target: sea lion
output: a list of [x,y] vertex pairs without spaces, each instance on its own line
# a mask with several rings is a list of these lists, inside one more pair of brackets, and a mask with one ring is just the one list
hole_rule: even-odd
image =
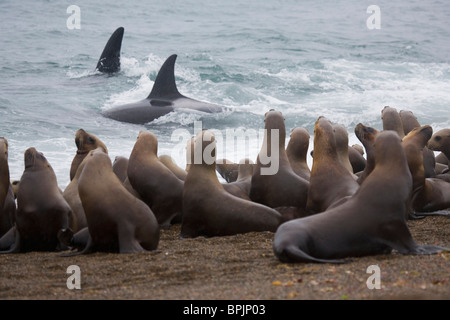
[[69,226],[73,233],[76,233],[87,226],[87,221],[83,206],[79,195],[78,188],[78,181],[82,171],[84,164],[82,161],[78,166],[77,170],[75,175],[64,190],[62,195],[71,208],[71,214],[69,218]]
[[187,171],[178,166],[174,159],[171,156],[167,155],[161,155],[160,157],[159,155],[159,160],[176,175],[179,179],[184,181],[187,175]]
[[129,158],[128,168],[127,172],[129,181],[134,190],[139,194],[141,198],[152,210],[161,227],[166,228],[172,223],[178,222],[182,213],[182,205],[183,183],[175,174],[160,161],[157,155],[158,149],[158,141],[156,136],[152,133],[148,131],[140,131]]
[[273,247],[275,256],[282,262],[301,262],[342,263],[346,262],[345,258],[390,253],[393,249],[402,254],[433,254],[449,249],[436,246],[418,245],[413,239],[406,223],[405,214],[408,208],[408,201],[412,186],[412,180],[401,140],[397,133],[389,131],[383,131],[377,135],[375,143],[375,167],[356,193],[348,200],[342,204],[319,214],[286,222],[279,227],[274,236]]
[[290,164],[294,172],[305,180],[309,181],[311,171],[307,163],[307,153],[309,146],[310,137],[309,133],[307,129],[302,127],[297,127],[291,130],[290,139],[286,148],[286,153]]
[[423,149],[427,144],[433,133],[432,126],[426,125],[421,127],[417,127],[410,131],[402,140],[402,146],[405,152],[412,179],[411,207],[412,211],[409,211],[407,217],[412,218],[416,218],[414,211],[420,211],[423,206],[423,201],[425,201],[425,171],[423,163]]
[[252,177],[250,193],[250,200],[263,204],[272,208],[285,207],[290,207],[294,208],[298,211],[297,217],[305,215],[306,201],[308,192],[309,182],[296,174],[292,169],[287,156],[285,147],[286,133],[284,118],[281,112],[274,110],[270,110],[265,115],[265,126],[263,143],[255,164]]
[[[412,130],[421,126],[417,118],[412,111],[404,110],[400,110],[399,114],[402,124],[404,131],[405,136],[411,132]],[[425,176],[426,178],[430,177],[434,177],[436,174],[435,166],[436,162],[434,152],[429,149],[426,145],[423,149],[423,164],[425,172]]]
[[123,156],[116,156],[114,159],[113,166],[113,170],[114,172],[122,183],[127,179],[128,158]]
[[8,142],[6,138],[0,137],[0,238],[10,229],[12,228],[14,224],[16,207],[14,193],[12,185],[10,181],[10,176],[8,160]]
[[354,194],[358,190],[359,185],[349,170],[340,160],[337,149],[337,142],[334,127],[327,118],[321,116],[315,121],[314,134],[314,155],[307,201],[306,209],[309,214],[315,214],[324,211],[334,203]]
[[240,188],[244,193],[248,195],[250,194],[251,182],[253,171],[254,163],[249,158],[240,160],[238,170],[238,176],[236,180],[236,181],[229,183],[230,185],[234,185]]
[[77,151],[71,164],[70,173],[70,180],[72,180],[76,173],[78,167],[85,157],[89,151],[94,150],[98,147],[102,147],[107,153],[107,148],[103,142],[93,134],[89,133],[82,129],[78,129],[75,135],[75,143],[77,147]]
[[356,147],[356,149],[353,145],[348,147],[348,152],[349,160],[351,164],[354,175],[355,174],[363,171],[366,165],[367,160],[363,157],[364,151],[362,154],[360,151],[361,146]]
[[374,145],[376,137],[379,131],[372,127],[366,126],[360,123],[355,127],[355,134],[360,141],[363,145],[366,151],[366,165],[362,173],[358,176],[357,182],[361,185],[365,179],[372,171],[375,165],[375,152]]
[[449,162],[448,158],[447,158],[443,152],[440,153],[435,157],[436,163],[442,164],[448,166]]
[[404,130],[400,116],[396,108],[386,106],[382,109],[381,113],[381,117],[383,126],[383,130],[391,130],[397,132],[397,133],[401,139],[405,136],[404,131]]
[[21,177],[17,195],[17,203],[15,233],[15,242],[8,251],[1,252],[4,253],[12,253],[34,251],[53,251],[67,249],[60,242],[58,237],[62,234],[71,233],[69,226],[69,218],[71,214],[71,208],[64,199],[61,191],[58,186],[56,176],[51,166],[43,154],[32,147],[27,149],[24,154],[25,169]]
[[88,243],[84,249],[78,253],[83,254],[98,251],[128,253],[151,251],[157,248],[160,236],[158,222],[149,207],[142,201],[136,198],[127,191],[113,170],[111,160],[102,148],[98,148],[89,152],[82,164],[82,168],[78,183],[79,194],[87,218],[89,235]]
[[183,197],[183,216],[181,230],[181,237],[185,238],[201,236],[223,236],[249,232],[266,231],[274,232],[282,221],[282,217],[280,213],[266,206],[236,197],[227,192],[219,181],[216,172],[215,164],[216,160],[216,141],[213,133],[207,130],[198,133],[195,139],[194,153],[201,155],[201,162],[193,160],[184,184]]

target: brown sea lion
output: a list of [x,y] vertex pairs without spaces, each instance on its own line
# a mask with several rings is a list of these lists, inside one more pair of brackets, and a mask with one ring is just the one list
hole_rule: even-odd
[[[417,118],[412,111],[404,110],[400,110],[399,114],[402,124],[404,131],[405,136],[411,132],[412,130],[421,126]],[[426,145],[423,149],[423,164],[425,172],[425,177],[434,177],[436,174],[435,166],[436,162],[434,152],[429,149]]]
[[260,204],[233,196],[223,188],[217,177],[215,165],[216,159],[216,142],[213,132],[206,130],[198,133],[195,139],[194,153],[201,154],[201,162],[196,164],[193,160],[185,181],[183,195],[183,216],[180,236],[184,238],[202,236],[223,236],[249,232],[266,231],[274,232],[282,220],[282,215],[273,209]]
[[87,244],[80,254],[98,251],[128,253],[156,250],[159,240],[159,228],[157,220],[148,206],[142,201],[133,196],[124,188],[122,183],[114,172],[110,158],[103,149],[99,148],[88,153],[82,164],[82,168],[78,183],[79,194],[81,199],[88,223],[89,239]]
[[286,153],[290,164],[294,172],[305,180],[309,181],[311,171],[307,163],[307,152],[309,147],[310,137],[309,133],[306,128],[301,127],[297,127],[291,130],[290,139],[286,148]]
[[403,127],[401,119],[399,114],[396,108],[386,106],[382,109],[381,113],[381,117],[383,126],[383,130],[391,130],[397,132],[397,133],[401,139],[405,136]]
[[408,217],[415,218],[415,211],[420,211],[423,206],[423,201],[425,201],[425,171],[423,163],[423,149],[427,144],[428,140],[431,138],[433,131],[432,127],[428,125],[420,127],[417,127],[409,132],[402,140],[402,146],[405,152],[405,153],[412,178],[412,189],[411,200],[412,198],[411,207],[412,211],[408,212]]
[[152,133],[148,131],[140,131],[129,158],[128,168],[127,172],[129,181],[134,190],[139,194],[141,198],[152,210],[161,227],[165,228],[169,227],[171,223],[178,222],[182,213],[182,205],[183,183],[175,174],[160,161],[157,155],[158,151],[158,141],[156,136]]
[[383,131],[377,135],[375,143],[375,167],[372,172],[365,180],[358,191],[348,200],[342,204],[319,214],[286,222],[279,227],[275,234],[273,245],[273,249],[276,256],[281,262],[302,262],[341,263],[346,262],[345,258],[390,253],[393,249],[402,254],[432,254],[450,249],[436,246],[420,246],[414,241],[406,223],[405,213],[408,209],[408,201],[412,186],[412,180],[403,148],[398,134],[390,131]]
[[83,206],[79,195],[78,188],[78,181],[82,171],[84,164],[82,161],[78,166],[77,170],[75,175],[64,190],[63,193],[64,198],[71,208],[72,215],[69,218],[69,226],[72,231],[76,233],[87,226],[87,221]]
[[8,251],[2,253],[12,253],[34,251],[53,251],[66,249],[66,247],[62,246],[58,238],[59,234],[71,233],[69,226],[69,218],[71,214],[71,208],[64,199],[61,191],[58,186],[56,176],[51,166],[43,154],[39,152],[34,148],[30,148],[25,151],[24,157],[25,168],[21,178],[17,194],[17,203],[15,233],[15,242]]
[[123,156],[116,156],[114,159],[113,165],[113,170],[114,172],[122,183],[127,179],[127,178],[128,158]]
[[77,151],[72,162],[70,170],[70,180],[72,180],[76,173],[78,167],[85,157],[89,151],[94,150],[98,147],[102,147],[107,153],[107,149],[103,142],[93,134],[89,133],[82,129],[78,129],[75,135],[75,143],[77,147]]
[[334,203],[354,194],[358,190],[359,185],[354,178],[352,173],[343,164],[339,159],[337,148],[337,141],[335,137],[335,131],[333,126],[327,118],[321,116],[316,121],[314,131],[314,155],[306,207],[308,214],[315,214],[324,211]]
[[298,176],[292,169],[287,156],[285,148],[286,132],[284,118],[280,111],[271,110],[265,114],[265,123],[264,138],[262,146],[257,158],[252,177],[250,193],[251,200],[273,208],[284,207],[290,207],[295,208],[298,212],[297,216],[305,216],[307,194],[308,194],[309,181]]
[[0,137],[0,238],[10,229],[13,227],[15,220],[15,213],[16,209],[15,198],[14,194],[13,187],[10,181],[10,176],[8,160],[8,142],[6,138]]
[[374,145],[376,137],[379,131],[372,127],[366,126],[360,123],[355,127],[355,133],[357,137],[363,145],[365,149],[366,153],[366,165],[362,173],[358,176],[357,182],[361,185],[365,179],[372,171],[375,165],[375,152]]
[[161,155],[160,157],[159,155],[159,160],[176,175],[179,179],[184,181],[187,175],[187,171],[178,166],[174,159],[171,156],[167,155]]

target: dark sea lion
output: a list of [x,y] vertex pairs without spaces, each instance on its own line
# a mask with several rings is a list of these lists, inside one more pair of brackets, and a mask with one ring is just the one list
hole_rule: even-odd
[[171,156],[167,155],[161,155],[160,157],[159,155],[159,160],[176,175],[179,179],[184,181],[187,175],[187,171],[178,166],[174,159]]
[[71,208],[64,199],[61,191],[58,186],[56,176],[51,166],[43,154],[39,152],[34,148],[30,148],[25,151],[24,156],[25,168],[21,178],[17,194],[17,203],[15,233],[15,241],[10,250],[2,253],[10,253],[34,251],[53,251],[66,249],[66,247],[62,246],[58,238],[62,234],[71,233],[69,226],[69,218],[71,214]]
[[227,192],[219,181],[216,172],[216,141],[212,132],[206,130],[198,133],[195,139],[194,153],[201,155],[201,162],[193,160],[184,184],[183,199],[183,216],[181,230],[181,237],[214,236],[224,236],[250,232],[265,231],[275,232],[282,219],[281,214],[266,206],[236,197]]
[[99,148],[88,153],[82,164],[82,169],[78,184],[79,193],[88,223],[89,238],[87,246],[79,253],[81,254],[98,251],[130,253],[156,250],[159,240],[159,229],[158,222],[150,209],[146,204],[129,193],[114,172],[110,158],[102,149]]
[[337,149],[337,141],[335,137],[335,131],[333,126],[327,118],[321,116],[316,121],[314,131],[314,155],[306,207],[308,214],[315,214],[324,211],[334,203],[354,194],[358,190],[359,186],[349,169],[340,161]]
[[252,177],[250,193],[251,200],[273,208],[284,207],[292,207],[298,210],[298,217],[305,215],[306,202],[309,184],[310,182],[298,176],[292,169],[287,156],[285,148],[286,132],[284,118],[280,111],[271,110],[265,114],[265,123],[264,138],[262,146],[257,158]]
[[122,183],[127,179],[127,178],[128,158],[123,156],[116,156],[114,159],[113,165],[113,170],[114,172]]
[[447,210],[450,208],[450,183],[448,180],[440,178],[426,178],[425,181],[424,200],[421,201],[421,207],[417,208],[419,212],[415,213],[419,216],[440,215],[450,216],[450,211]]
[[397,132],[397,133],[401,139],[405,136],[402,122],[399,114],[396,108],[386,106],[382,109],[381,113],[381,117],[383,126],[383,130],[391,130]]
[[440,153],[435,157],[436,163],[443,164],[447,166],[449,164],[449,160],[448,159],[442,151],[441,153]]
[[128,169],[127,173],[129,182],[133,188],[140,196],[143,201],[151,208],[161,227],[169,227],[171,223],[177,222],[181,216],[182,208],[183,181],[178,178],[175,174],[160,161],[157,155],[158,151],[158,141],[156,136],[152,133],[148,131],[140,131],[129,158]]
[[290,139],[286,148],[286,153],[290,164],[294,172],[305,180],[309,181],[310,175],[310,169],[307,163],[307,154],[309,146],[310,138],[309,131],[305,128],[301,127],[297,127],[291,130]]
[[249,195],[250,193],[252,174],[253,176],[253,172],[254,162],[249,159],[242,159],[239,163],[238,172],[238,176],[236,180],[236,181],[229,183],[230,185],[234,185],[240,188],[245,194]]
[[10,180],[10,176],[8,160],[8,142],[6,138],[0,137],[0,238],[9,230],[13,227],[15,220],[15,213],[16,209],[15,198],[13,187]]
[[365,149],[366,153],[366,165],[362,173],[358,176],[357,182],[361,185],[365,179],[372,171],[375,165],[375,152],[374,145],[376,137],[379,131],[372,127],[366,126],[360,123],[355,127],[355,133],[357,137],[363,145]]
[[412,187],[412,180],[403,148],[398,134],[390,131],[383,131],[377,135],[375,143],[375,167],[371,173],[365,180],[358,191],[348,200],[342,204],[319,214],[286,222],[279,227],[275,234],[273,245],[273,249],[276,256],[281,262],[305,262],[338,263],[346,262],[345,258],[390,253],[393,249],[402,254],[432,254],[450,249],[436,246],[420,246],[414,241],[406,223],[405,213],[408,209],[408,201]]
[[239,165],[239,164],[227,159],[218,159],[216,165],[216,169],[219,174],[224,178],[226,182],[230,183],[236,181],[238,175]]
[[72,180],[76,173],[77,168],[89,151],[94,150],[98,147],[102,147],[107,153],[107,149],[103,142],[93,134],[89,133],[82,129],[79,129],[75,135],[75,143],[77,147],[77,151],[75,156],[72,162],[70,170],[70,180]]
[[[364,158],[363,153],[360,152],[359,148],[355,148],[354,146],[349,146],[348,148],[348,152],[349,160],[351,164],[353,172],[354,173],[362,172],[364,169],[366,165],[367,160]],[[360,146],[359,146],[359,147],[363,148]]]
[[362,155],[360,156],[364,156],[365,154],[364,147],[358,144],[353,144],[351,147],[356,150]]
[[[404,110],[400,110],[399,114],[402,124],[404,131],[405,136],[411,132],[412,130],[421,126],[417,118],[412,111]],[[436,162],[434,152],[429,149],[426,145],[423,149],[423,164],[425,172],[425,177],[434,177],[436,174],[435,166]]]

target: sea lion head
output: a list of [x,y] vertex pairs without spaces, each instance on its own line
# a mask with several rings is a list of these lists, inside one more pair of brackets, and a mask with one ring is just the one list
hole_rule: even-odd
[[92,150],[97,149],[95,148],[99,147],[103,148],[106,153],[109,151],[107,149],[103,142],[94,135],[85,131],[86,130],[80,129],[76,131],[75,138],[75,143],[77,147],[77,154],[85,154]]
[[44,167],[50,167],[50,165],[45,157],[42,152],[38,152],[34,147],[30,147],[32,148],[29,148],[25,151],[24,156],[25,169],[30,168],[37,167],[35,168]]
[[378,133],[378,130],[375,129],[371,127],[366,126],[361,123],[359,123],[355,128],[355,133],[358,139],[366,146],[367,142],[371,142],[373,144]]
[[433,135],[433,131],[432,127],[428,125],[424,125],[424,126],[417,127],[411,130],[403,139],[403,141],[407,141],[410,139],[414,139],[414,140],[418,139],[420,141],[419,143],[421,147],[425,147],[432,136]]
[[158,140],[156,136],[156,135],[149,131],[141,130],[138,135],[136,142],[136,145],[142,147],[141,151],[150,153],[151,154],[155,156],[157,156],[158,150]]
[[320,150],[329,153],[336,153],[336,142],[333,125],[325,116],[321,116],[315,121],[314,134],[314,155],[316,159],[319,154]]
[[215,171],[216,153],[216,141],[213,132],[207,130],[203,130],[198,132],[194,140],[194,151],[191,155],[191,163],[196,164],[200,164],[203,166],[214,166]]
[[450,137],[450,129],[442,129],[437,132],[432,136],[428,142],[428,148],[434,151],[444,151],[445,148],[444,141],[449,141]]
[[307,151],[309,147],[310,136],[308,130],[302,127],[297,127],[291,130],[290,138],[287,149],[289,150],[291,155],[299,155],[305,156]]

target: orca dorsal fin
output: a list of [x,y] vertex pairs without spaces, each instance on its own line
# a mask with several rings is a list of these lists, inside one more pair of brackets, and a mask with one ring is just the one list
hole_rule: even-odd
[[160,69],[155,80],[152,90],[147,99],[160,98],[171,98],[182,97],[177,88],[175,80],[174,69],[175,63],[177,56],[175,53],[166,60]]
[[112,73],[116,72],[120,70],[120,54],[123,36],[124,34],[124,27],[120,27],[114,31],[114,32],[110,37],[106,45],[105,46],[97,65],[96,69],[101,72]]

